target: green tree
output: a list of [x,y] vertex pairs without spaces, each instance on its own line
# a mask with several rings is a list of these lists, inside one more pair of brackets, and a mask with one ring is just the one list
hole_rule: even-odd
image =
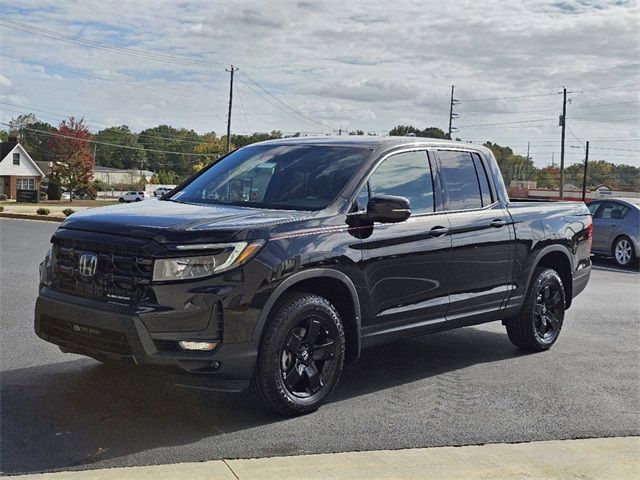
[[31,113],[17,116],[9,121],[9,135],[17,135],[21,144],[29,154],[34,161],[44,161],[49,162],[53,161],[53,156],[48,146],[51,136],[50,134],[56,132],[56,128],[48,123],[39,121],[35,115]]
[[410,134],[413,134],[418,137],[436,138],[441,139],[446,139],[447,137],[446,133],[439,128],[435,127],[428,127],[423,130],[421,130],[413,126],[407,125],[398,125],[388,132],[390,136],[406,136]]
[[[140,169],[146,159],[146,155],[142,145],[138,141],[138,136],[130,131],[129,126],[123,125],[121,126],[107,128],[100,131],[93,135],[93,140],[101,144],[95,144],[96,159],[95,161],[97,165],[122,169]],[[124,148],[105,144],[110,144],[126,146],[132,148]]]
[[510,147],[505,147],[487,141],[484,145],[492,151],[500,169],[505,184],[509,187],[512,180],[533,180],[536,178],[538,171],[532,160],[520,155],[516,155]]
[[164,168],[168,168],[174,171],[181,176],[191,175],[191,167],[198,157],[190,154],[195,153],[195,147],[202,142],[202,138],[193,130],[179,129],[166,125],[161,125],[156,127],[144,130],[138,134],[138,142],[143,145],[146,150],[147,168],[152,171],[156,172]]
[[250,135],[231,135],[231,142],[236,148],[240,148],[257,142],[274,139],[278,139],[283,137],[282,132],[280,131],[274,130],[269,133],[265,132],[257,132]]
[[558,189],[560,182],[560,169],[555,166],[549,166],[539,170],[537,173],[537,186],[540,188]]

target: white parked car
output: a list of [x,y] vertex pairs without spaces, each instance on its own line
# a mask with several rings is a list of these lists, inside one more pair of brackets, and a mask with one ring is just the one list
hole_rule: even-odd
[[130,192],[126,192],[121,196],[119,198],[119,202],[123,203],[124,202],[136,202],[144,200],[147,198],[145,192],[143,191],[128,191]]
[[163,196],[164,195],[172,190],[172,188],[166,187],[158,187],[154,192],[154,196],[159,197]]

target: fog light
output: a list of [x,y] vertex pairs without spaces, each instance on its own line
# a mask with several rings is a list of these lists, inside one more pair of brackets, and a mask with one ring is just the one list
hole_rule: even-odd
[[185,350],[190,350],[209,351],[215,349],[219,343],[213,342],[207,342],[185,341],[179,341],[178,343],[181,348]]

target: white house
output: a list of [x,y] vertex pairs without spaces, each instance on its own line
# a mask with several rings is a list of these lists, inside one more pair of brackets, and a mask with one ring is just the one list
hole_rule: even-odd
[[15,138],[9,138],[9,141],[0,143],[0,194],[5,194],[10,199],[15,199],[17,194],[17,190],[32,190],[39,191],[42,180],[45,175],[28,153],[17,141]]

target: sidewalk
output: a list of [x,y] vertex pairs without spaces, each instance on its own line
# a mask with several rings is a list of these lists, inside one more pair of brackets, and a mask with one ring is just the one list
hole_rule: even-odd
[[469,480],[536,479],[612,479],[619,480],[640,478],[640,437],[533,442],[518,444],[494,444],[478,446],[426,448],[391,451],[379,451],[279,457],[243,460],[223,460],[155,466],[106,469],[21,476],[20,479],[77,480],[93,479],[102,480],[154,479],[212,480],[278,479],[289,478],[312,479],[338,478],[343,479],[432,479],[436,480],[459,479]]

